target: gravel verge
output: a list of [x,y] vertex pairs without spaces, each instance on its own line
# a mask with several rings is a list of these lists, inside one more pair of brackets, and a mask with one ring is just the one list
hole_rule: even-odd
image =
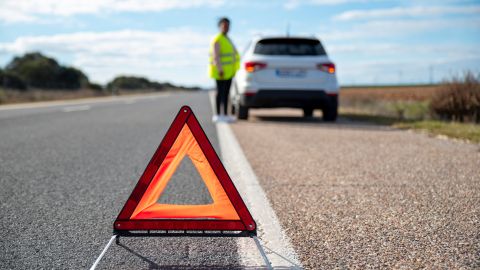
[[318,119],[303,120],[298,112],[290,110],[252,110],[252,120],[231,125],[241,145],[281,222],[306,268],[313,269],[348,268],[393,268],[397,269],[432,268],[479,269],[480,264],[480,147],[475,144],[432,138],[425,135],[342,120],[335,124],[327,124]]

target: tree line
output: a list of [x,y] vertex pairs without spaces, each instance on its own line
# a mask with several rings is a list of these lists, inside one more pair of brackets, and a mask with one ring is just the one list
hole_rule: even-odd
[[46,56],[38,52],[27,53],[22,56],[14,57],[2,70],[0,67],[0,87],[7,89],[14,89],[20,91],[27,91],[31,89],[66,90],[91,89],[100,91],[107,90],[111,91],[128,90],[150,90],[157,91],[165,89],[178,88],[189,90],[198,90],[198,87],[181,87],[166,83],[155,82],[142,77],[132,76],[118,76],[104,86],[91,82],[88,78],[86,74],[79,69],[59,64],[55,59]]

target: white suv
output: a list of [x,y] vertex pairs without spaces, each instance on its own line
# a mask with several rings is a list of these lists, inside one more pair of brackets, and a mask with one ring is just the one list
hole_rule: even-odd
[[337,117],[339,88],[335,72],[335,65],[328,57],[320,41],[315,38],[283,37],[261,37],[251,41],[242,57],[241,66],[233,81],[231,91],[232,112],[236,114],[239,119],[248,119],[249,108],[264,108],[287,107],[303,109],[304,117],[312,117],[314,109],[322,109],[324,121],[335,121]]

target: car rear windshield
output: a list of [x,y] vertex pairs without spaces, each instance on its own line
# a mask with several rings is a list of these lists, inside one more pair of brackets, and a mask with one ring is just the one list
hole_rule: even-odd
[[305,39],[283,38],[277,38],[275,39],[264,39],[259,41],[256,45],[254,51],[255,54],[266,55],[285,55],[306,56],[310,56],[327,55],[320,41],[313,39]]

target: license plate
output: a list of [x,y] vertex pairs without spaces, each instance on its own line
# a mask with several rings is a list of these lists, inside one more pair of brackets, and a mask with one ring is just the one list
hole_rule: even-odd
[[276,71],[276,75],[279,77],[300,78],[302,78],[306,76],[306,70],[300,69],[278,69]]

